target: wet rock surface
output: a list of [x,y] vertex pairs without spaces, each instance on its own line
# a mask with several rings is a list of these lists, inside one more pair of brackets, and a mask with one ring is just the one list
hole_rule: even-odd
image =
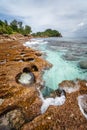
[[80,86],[78,82],[80,81],[78,80],[76,81],[66,80],[64,81],[59,84],[60,88],[61,88],[67,93],[71,93],[79,90]]
[[28,40],[33,37],[31,35],[27,35],[26,37],[21,34],[17,33],[19,34],[15,33],[17,34],[10,34],[12,35],[6,34],[0,34],[0,43],[5,42],[9,41],[7,42],[11,41],[15,41],[18,40],[23,41]]
[[[41,72],[43,69],[51,67],[51,65],[40,57],[39,52],[36,51],[29,48],[24,47],[22,43],[18,41],[12,41],[8,42],[0,43],[0,86],[0,130],[8,130],[13,129],[17,130],[21,128],[21,125],[22,127],[24,123],[32,121],[33,119],[39,115],[40,115],[40,108],[42,104],[42,102],[39,96],[38,92],[36,88],[40,85],[40,83],[42,80],[42,76]],[[21,81],[25,81],[22,83],[17,82],[19,77],[20,77],[20,74],[22,74]],[[30,58],[29,60],[24,60],[22,59],[27,59]],[[31,59],[35,59],[31,61]],[[22,60],[22,62],[19,61]]]
[[83,61],[79,62],[80,67],[83,69],[87,69],[87,61]]
[[[80,109],[79,105],[78,101],[78,97],[82,95],[87,94],[87,81],[85,81],[79,80],[75,82],[73,81],[64,81],[59,85],[62,90],[64,90],[66,94],[66,100],[64,104],[60,106],[56,106],[50,105],[46,111],[45,113],[41,114],[41,110],[42,102],[38,92],[37,89],[41,87],[43,83],[42,78],[42,70],[51,67],[51,65],[41,58],[41,53],[30,48],[24,47],[21,42],[17,41],[13,40],[15,41],[7,41],[3,43],[1,41],[0,46],[0,130],[13,130],[11,129],[18,130],[75,130],[86,130],[87,128],[87,120]],[[23,84],[18,82],[18,78],[20,77],[20,74],[24,74],[22,73],[28,74],[32,73],[34,77],[34,82],[31,83],[33,84]],[[87,96],[86,96],[80,100],[84,103],[82,104],[80,104],[83,108],[83,105],[84,104],[86,104],[84,108],[84,111],[86,114],[87,110]],[[60,96],[61,93],[58,89],[50,94],[50,97],[53,97]],[[69,94],[69,89],[73,90],[72,89],[76,91],[70,91],[70,93]]]
[[[78,85],[80,86],[79,90],[75,91],[71,93],[67,93],[66,91],[66,100],[64,104],[60,106],[56,107],[58,106],[49,106],[49,107],[45,113],[37,117],[32,121],[31,122],[24,125],[21,130],[52,130],[50,129],[55,130],[75,130],[73,129],[78,130],[86,130],[87,128],[87,120],[83,114],[82,113],[79,107],[78,102],[78,96],[81,95],[87,94],[87,85],[86,87],[87,81],[84,81],[78,80]],[[67,83],[65,85],[69,83],[69,84],[73,84],[72,86],[74,85],[72,81],[66,81]],[[85,107],[86,107],[87,110],[87,98],[86,98],[84,102],[86,103]],[[61,86],[63,89],[62,85]],[[68,85],[67,87],[69,87]],[[64,82],[63,83],[64,85]]]

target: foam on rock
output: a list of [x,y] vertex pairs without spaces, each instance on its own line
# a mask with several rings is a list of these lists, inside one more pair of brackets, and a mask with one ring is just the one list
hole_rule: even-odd
[[79,85],[73,88],[74,87],[64,87],[62,88],[66,91],[64,92],[70,93],[75,92],[79,90]]
[[30,84],[32,82],[33,78],[33,74],[31,73],[25,73],[25,72],[21,74],[19,79],[17,80],[22,84]]
[[75,82],[73,81],[66,80],[62,82],[58,85],[62,88],[63,88],[63,91],[64,89],[66,93],[70,93],[75,92],[79,90],[80,86],[78,83],[78,81]]
[[78,96],[78,103],[80,110],[87,120],[87,94],[82,95]]
[[63,92],[62,92],[60,97],[56,96],[55,98],[44,98],[41,92],[40,93],[40,89],[39,91],[40,97],[43,103],[41,107],[41,112],[42,114],[46,112],[46,111],[50,105],[58,106],[63,105],[66,99],[66,98]]

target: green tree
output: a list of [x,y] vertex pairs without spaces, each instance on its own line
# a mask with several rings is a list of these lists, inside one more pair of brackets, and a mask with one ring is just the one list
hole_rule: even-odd
[[8,26],[8,24],[7,20],[4,20],[5,25]]
[[18,32],[18,24],[17,20],[13,20],[10,24],[11,28],[15,31]]
[[24,30],[23,34],[26,35],[30,34],[32,31],[31,32],[31,27],[27,25],[26,24]]
[[61,37],[62,36],[60,32],[59,34],[59,31],[50,29],[47,29],[43,32],[39,32],[32,34],[33,36],[40,37]]
[[24,28],[22,27],[23,23],[21,21],[19,22],[18,23],[18,28],[20,29]]
[[0,26],[3,26],[4,24],[4,22],[0,20]]

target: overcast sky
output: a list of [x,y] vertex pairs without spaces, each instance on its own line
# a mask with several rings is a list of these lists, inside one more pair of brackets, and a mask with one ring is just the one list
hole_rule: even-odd
[[50,28],[58,30],[62,33],[62,35],[66,36],[77,35],[78,32],[78,36],[81,35],[86,36],[87,32],[87,0],[0,0],[0,19],[5,20],[3,19],[7,19],[9,21],[13,20],[14,18],[20,21],[23,21],[24,24],[27,24],[31,26],[33,32],[38,31],[42,31],[45,29]]

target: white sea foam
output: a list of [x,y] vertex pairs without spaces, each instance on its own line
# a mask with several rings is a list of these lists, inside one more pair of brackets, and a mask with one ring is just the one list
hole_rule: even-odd
[[78,82],[76,82],[74,87],[69,86],[67,87],[68,86],[62,88],[66,91],[64,92],[70,93],[78,91],[80,87],[78,84]]
[[86,82],[86,86],[87,88],[87,84]]
[[43,103],[41,107],[41,112],[42,114],[47,110],[50,105],[58,106],[63,105],[66,99],[65,95],[63,95],[62,93],[60,97],[50,98],[46,98],[45,100],[41,92],[39,90],[40,96],[40,97]]
[[33,45],[42,44],[46,44],[47,42],[43,40],[39,39],[31,39],[31,40],[24,43],[24,46],[31,47]]
[[25,84],[29,84],[32,77],[31,76],[29,73],[24,73],[20,76],[19,81],[20,83]]
[[70,93],[75,92],[79,90],[79,86],[75,86],[77,87],[72,88],[74,87],[69,87],[71,88],[67,87],[63,87],[63,90],[64,88],[65,92]]
[[[87,120],[87,94],[82,95],[78,96],[78,103],[80,110]],[[86,110],[86,113],[83,111]]]

